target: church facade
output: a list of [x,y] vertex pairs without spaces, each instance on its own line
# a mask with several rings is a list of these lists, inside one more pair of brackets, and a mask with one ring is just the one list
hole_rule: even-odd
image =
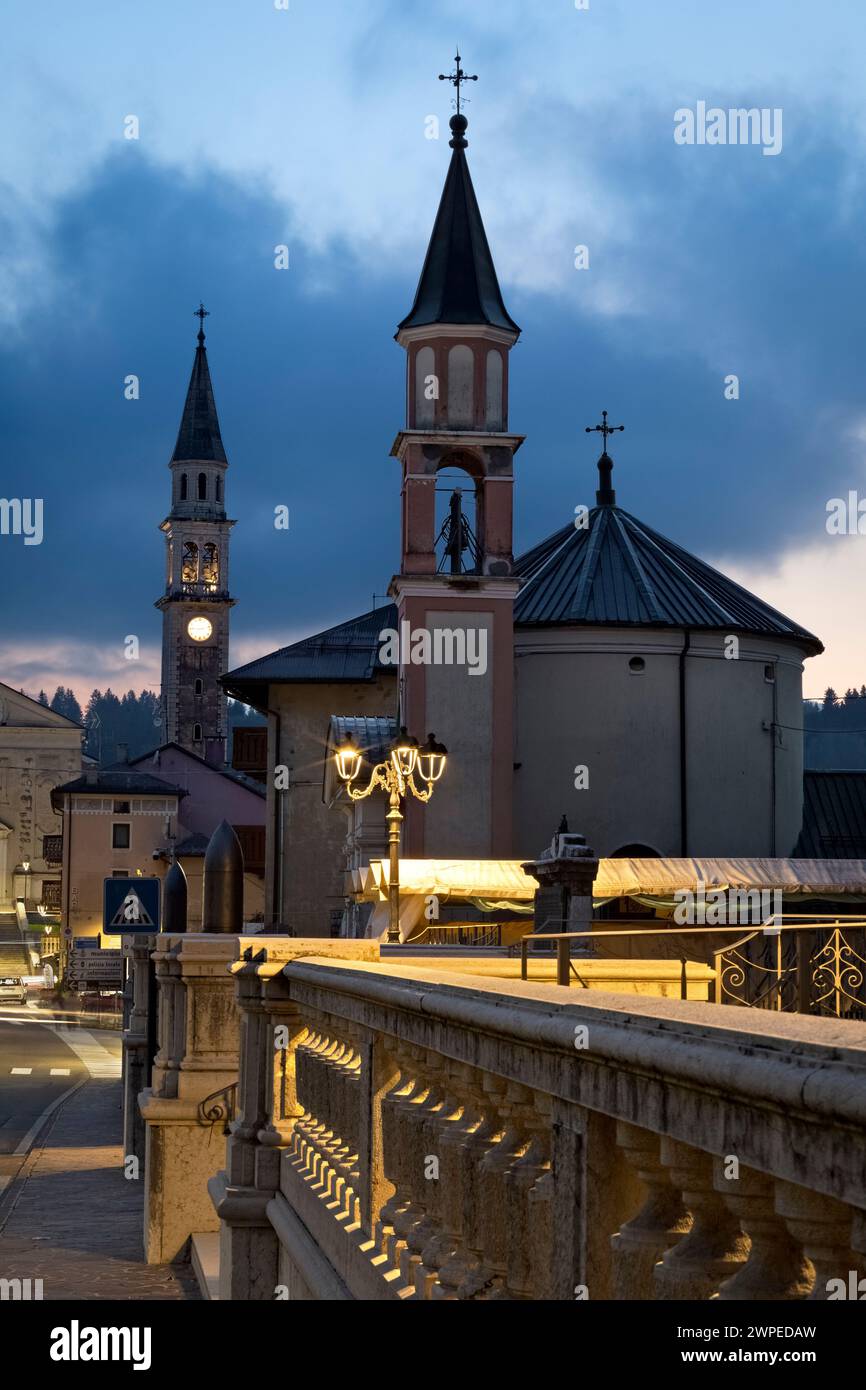
[[[522,439],[508,422],[509,357],[520,331],[505,307],[467,164],[467,121],[460,113],[451,119],[451,160],[414,302],[395,335],[406,354],[406,420],[393,445],[402,484],[400,563],[389,588],[392,603],[224,675],[225,690],[269,716],[267,920],[313,934],[332,931],[345,901],[344,870],[385,849],[383,798],[352,808],[327,773],[329,729],[369,730],[369,761],[381,754],[383,728],[404,724],[421,740],[432,731],[449,749],[448,769],[428,805],[406,804],[402,851],[405,857],[534,858],[565,815],[600,855],[787,856],[801,830],[803,805],[802,678],[804,660],[823,649],[817,638],[621,508],[617,503],[605,416],[595,507],[576,517],[564,506],[564,527],[523,555],[513,556],[512,521]],[[288,771],[282,786],[274,785],[278,768]]]

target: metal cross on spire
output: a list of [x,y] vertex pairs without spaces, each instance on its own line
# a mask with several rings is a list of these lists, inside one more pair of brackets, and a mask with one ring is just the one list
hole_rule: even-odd
[[621,432],[625,429],[624,425],[614,427],[608,426],[608,411],[602,410],[602,423],[593,427],[585,427],[585,432],[600,432],[603,436],[603,452],[607,453],[607,440],[610,435],[616,432]]
[[467,75],[463,70],[461,66],[461,56],[458,49],[455,57],[456,71],[451,74],[439,74],[439,80],[446,80],[451,82],[456,88],[456,105],[457,113],[459,116],[461,109],[461,85],[465,82],[478,80],[477,75]]
[[200,328],[198,336],[200,342],[204,342],[204,321],[205,317],[210,316],[209,311],[205,310],[202,302],[200,301],[199,309],[194,311],[194,315],[200,318]]

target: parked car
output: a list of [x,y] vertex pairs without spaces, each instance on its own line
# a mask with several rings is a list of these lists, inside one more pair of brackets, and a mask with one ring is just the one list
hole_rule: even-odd
[[12,1002],[23,1004],[27,1003],[27,988],[22,978],[15,976],[1,976],[0,981],[0,1002]]

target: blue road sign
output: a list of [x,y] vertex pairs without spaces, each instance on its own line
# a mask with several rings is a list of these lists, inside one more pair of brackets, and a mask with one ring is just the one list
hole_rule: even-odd
[[106,934],[154,933],[160,930],[160,879],[153,877],[136,877],[132,878],[104,878],[104,910],[103,929]]

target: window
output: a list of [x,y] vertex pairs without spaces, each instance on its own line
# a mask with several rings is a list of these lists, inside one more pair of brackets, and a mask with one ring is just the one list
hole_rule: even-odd
[[435,357],[433,347],[425,346],[418,351],[415,358],[415,415],[416,427],[433,426],[435,419],[436,399],[438,395],[438,387],[435,377]]
[[131,838],[130,834],[131,828],[129,823],[114,823],[112,826],[112,849],[130,849]]
[[130,814],[130,801],[116,800],[113,803],[113,810],[115,814]]
[[634,656],[629,661],[629,669],[634,674],[641,674],[645,669],[646,662],[642,657]]
[[765,664],[764,669],[764,680],[768,683],[775,683],[776,678],[775,667],[773,664]]
[[198,474],[198,500],[207,500],[207,477],[206,473],[202,472]]
[[111,876],[113,878],[126,878],[130,876],[128,870],[129,869],[113,869]]
[[201,678],[196,678],[194,685],[194,694],[199,697],[203,692],[203,682]]
[[215,499],[217,503],[221,502],[221,480],[218,476],[215,481]]
[[198,722],[193,725],[193,741],[201,741],[202,735],[202,731],[201,726]]
[[472,427],[474,420],[474,357],[471,349],[465,345],[458,345],[450,349],[448,357],[448,422],[451,427]]
[[498,350],[492,349],[487,353],[486,402],[486,423],[488,429],[497,430],[502,428],[503,406],[503,358]]
[[187,500],[188,481],[186,473],[182,473],[180,479],[180,500],[183,501]]

